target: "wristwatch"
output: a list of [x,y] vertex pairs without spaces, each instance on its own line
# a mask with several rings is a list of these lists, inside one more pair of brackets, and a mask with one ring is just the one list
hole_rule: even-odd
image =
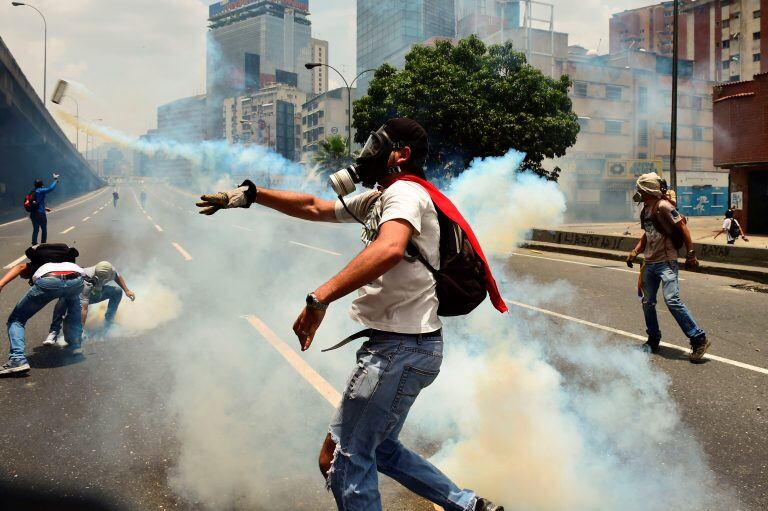
[[306,298],[306,304],[308,308],[317,310],[324,311],[328,308],[329,304],[319,301],[314,292],[308,294]]

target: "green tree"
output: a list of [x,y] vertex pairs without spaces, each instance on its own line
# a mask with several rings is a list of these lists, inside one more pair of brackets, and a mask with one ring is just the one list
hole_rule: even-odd
[[488,46],[474,36],[455,44],[447,41],[438,42],[435,47],[416,46],[407,54],[404,68],[400,71],[387,64],[378,68],[370,84],[367,95],[355,101],[354,115],[355,139],[362,144],[371,131],[375,131],[389,118],[397,116],[410,117],[421,123],[429,134],[431,150],[427,165],[429,174],[435,176],[458,175],[474,157],[500,156],[512,148],[527,154],[522,167],[552,180],[557,180],[560,169],[547,170],[542,167],[543,159],[563,156],[567,148],[575,143],[580,128],[567,93],[572,83],[567,75],[553,80],[528,64],[524,54],[513,49],[512,43]]
[[325,174],[329,174],[352,163],[352,159],[348,155],[348,147],[346,139],[338,135],[333,135],[320,141],[318,150],[314,157],[314,161],[318,164],[321,172]]

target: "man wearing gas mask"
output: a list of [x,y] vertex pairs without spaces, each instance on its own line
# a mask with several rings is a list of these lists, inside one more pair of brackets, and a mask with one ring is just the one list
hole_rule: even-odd
[[657,353],[660,347],[661,334],[656,311],[656,297],[660,284],[666,305],[684,333],[689,338],[691,347],[690,362],[700,363],[711,343],[707,338],[705,332],[699,327],[679,296],[678,265],[678,251],[684,244],[686,248],[685,268],[692,270],[698,267],[692,240],[684,218],[667,197],[666,182],[655,173],[648,173],[639,177],[636,184],[636,192],[633,198],[635,202],[644,204],[640,216],[641,223],[644,233],[637,245],[627,258],[627,265],[631,268],[635,259],[641,251],[644,255],[644,261],[641,268],[638,286],[642,297],[642,304],[647,329],[648,339],[643,346],[646,351]]
[[[399,435],[409,411],[420,391],[436,379],[442,360],[443,342],[434,277],[427,267],[406,252],[410,242],[433,267],[440,267],[438,215],[430,196],[420,184],[400,179],[410,174],[422,177],[428,149],[427,134],[416,121],[399,118],[390,120],[369,137],[356,164],[332,174],[329,182],[340,199],[331,201],[304,194],[259,188],[247,180],[238,189],[200,197],[201,214],[211,215],[223,208],[248,207],[254,202],[291,216],[311,221],[360,222],[363,226],[362,240],[366,246],[341,272],[306,296],[306,304],[293,326],[303,352],[309,348],[330,304],[353,291],[359,291],[351,309],[352,318],[365,326],[366,330],[347,339],[370,337],[357,352],[356,365],[343,394],[342,402],[333,418],[319,457],[320,469],[341,511],[374,511],[382,509],[378,487],[377,470],[398,481],[410,490],[451,511],[503,511],[502,507],[458,487],[434,466],[400,442]],[[344,196],[354,191],[357,183],[373,189],[345,200]]]

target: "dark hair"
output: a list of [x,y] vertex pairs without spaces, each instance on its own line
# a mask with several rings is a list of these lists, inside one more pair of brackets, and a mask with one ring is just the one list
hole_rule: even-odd
[[410,171],[423,174],[423,167],[428,154],[429,147],[427,134],[425,130],[419,123],[414,120],[406,118],[394,118],[389,120],[384,124],[384,128],[391,139],[395,142],[399,142],[411,149],[411,156],[408,162],[404,165],[404,169]]
[[34,182],[34,188],[39,188],[44,186],[44,183],[42,179],[35,179]]
[[725,213],[725,218],[733,218],[734,216],[734,212],[732,209],[728,209]]

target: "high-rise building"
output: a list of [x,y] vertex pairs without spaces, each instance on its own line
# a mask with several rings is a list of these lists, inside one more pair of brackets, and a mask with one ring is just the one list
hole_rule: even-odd
[[[357,0],[357,65],[358,73],[370,69],[374,69],[386,62],[400,68],[404,63],[403,58],[408,48],[415,44],[421,43],[433,37],[455,37],[455,0]],[[357,88],[363,95],[366,91],[372,74],[368,73],[359,79]]]
[[520,0],[456,0],[456,12],[457,36],[461,39],[475,35],[482,39],[499,31],[503,28],[513,28],[520,27],[521,17],[521,11]]
[[[346,87],[340,87],[311,98],[302,107],[302,161],[311,161],[313,154],[319,149],[319,142],[331,136],[337,135],[345,139],[349,139],[349,111],[348,92]],[[351,136],[354,141],[354,127]],[[352,92],[353,98],[355,93],[354,87]]]
[[294,86],[308,93],[312,91],[312,82],[310,73],[303,65],[311,60],[311,29],[308,0],[222,0],[209,7],[209,28],[207,44],[207,74],[208,128],[207,137],[213,139],[222,138],[224,134],[224,121],[221,115],[224,98],[238,97],[272,83],[282,83]]
[[226,99],[223,103],[223,112],[225,135],[226,140],[234,144],[254,144],[268,147],[290,160],[296,161],[300,158],[301,148],[301,109],[308,95],[294,86],[279,83],[275,83],[245,95]]
[[[311,69],[312,83],[312,94],[321,94],[328,91],[328,68],[324,66],[319,66]],[[325,64],[329,64],[329,45],[327,41],[312,38],[311,43],[311,62]]]
[[[757,74],[768,71],[768,36],[764,36],[768,30],[768,26],[763,26],[763,14],[768,8],[768,0],[684,0],[680,8],[678,49],[680,58],[693,61],[694,76],[699,79],[723,82],[750,80]],[[669,1],[616,14],[610,20],[610,53],[629,50],[643,50],[670,57],[672,53],[673,19],[673,2]]]

